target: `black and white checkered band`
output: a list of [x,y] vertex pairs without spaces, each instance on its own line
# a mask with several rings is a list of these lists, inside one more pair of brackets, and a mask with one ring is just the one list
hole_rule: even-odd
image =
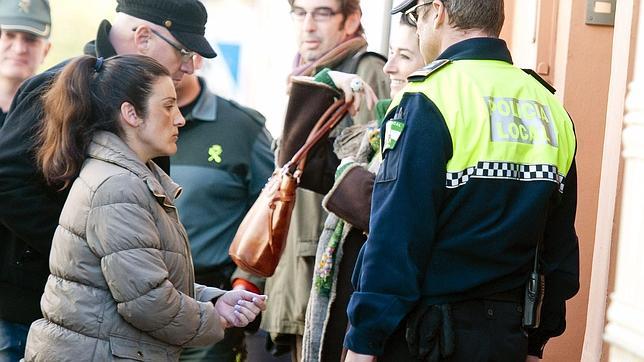
[[557,167],[553,165],[541,164],[531,165],[503,162],[478,162],[477,166],[471,167],[458,172],[448,172],[446,175],[446,188],[455,188],[463,185],[473,178],[509,179],[523,181],[549,181],[559,184],[559,192],[563,193],[565,177],[559,173]]

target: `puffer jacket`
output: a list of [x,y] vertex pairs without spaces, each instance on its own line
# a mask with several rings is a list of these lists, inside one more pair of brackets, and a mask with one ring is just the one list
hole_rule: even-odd
[[89,146],[88,156],[77,179],[72,186],[53,239],[50,257],[50,273],[40,305],[45,318],[33,323],[29,332],[25,357],[26,361],[106,361],[115,360],[158,361],[177,361],[183,346],[202,346],[212,344],[221,339],[224,331],[218,314],[210,300],[223,294],[222,290],[195,285],[193,265],[186,233],[178,218],[174,200],[181,190],[161,169],[151,162],[146,167],[123,141],[113,133],[98,132]]

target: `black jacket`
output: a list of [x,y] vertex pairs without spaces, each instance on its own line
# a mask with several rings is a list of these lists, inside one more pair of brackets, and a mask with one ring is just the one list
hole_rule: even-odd
[[[18,323],[28,324],[41,317],[40,300],[49,271],[48,261],[51,242],[58,219],[67,195],[67,191],[60,192],[46,185],[41,173],[37,168],[34,155],[35,137],[42,115],[41,95],[51,81],[67,62],[65,61],[40,74],[25,81],[17,93],[0,132],[0,319]],[[99,28],[94,54],[105,57],[112,56],[116,54],[107,37],[110,27],[108,22],[104,21]]]
[[48,259],[51,240],[66,196],[66,192],[57,192],[46,185],[36,165],[34,157],[34,137],[42,112],[41,92],[62,66],[62,64],[28,80],[20,87],[0,132],[0,319],[27,324],[41,316],[39,304],[45,282],[49,273]]

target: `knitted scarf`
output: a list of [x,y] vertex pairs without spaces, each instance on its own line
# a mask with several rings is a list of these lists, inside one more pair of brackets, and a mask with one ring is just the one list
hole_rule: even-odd
[[333,68],[343,61],[367,46],[367,41],[362,35],[356,35],[349,38],[324,54],[318,59],[312,62],[305,63],[300,54],[298,53],[295,58],[293,70],[289,78],[293,76],[313,76],[319,71],[324,68]]

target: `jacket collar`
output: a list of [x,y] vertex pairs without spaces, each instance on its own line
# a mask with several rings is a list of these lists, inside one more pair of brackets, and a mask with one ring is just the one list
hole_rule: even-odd
[[84,54],[91,55],[98,57],[108,58],[117,55],[117,53],[109,39],[109,33],[112,26],[108,20],[103,20],[99,26],[96,37],[96,40],[91,41],[84,46]]
[[217,113],[218,109],[217,104],[217,96],[208,90],[203,78],[200,77],[198,78],[201,89],[198,100],[195,105],[190,114],[185,116],[186,120],[213,121],[217,121]]
[[473,38],[461,41],[447,48],[437,59],[447,59],[451,61],[464,60],[497,60],[507,62],[513,64],[511,55],[504,40],[496,38],[486,37],[480,37],[478,38]]
[[93,138],[88,148],[88,157],[111,163],[128,170],[144,181],[149,189],[154,195],[159,203],[163,206],[174,208],[174,200],[180,196],[182,188],[177,184],[160,168],[154,162],[150,161],[146,164],[142,162],[131,148],[119,137],[113,133],[104,131],[98,131]]

